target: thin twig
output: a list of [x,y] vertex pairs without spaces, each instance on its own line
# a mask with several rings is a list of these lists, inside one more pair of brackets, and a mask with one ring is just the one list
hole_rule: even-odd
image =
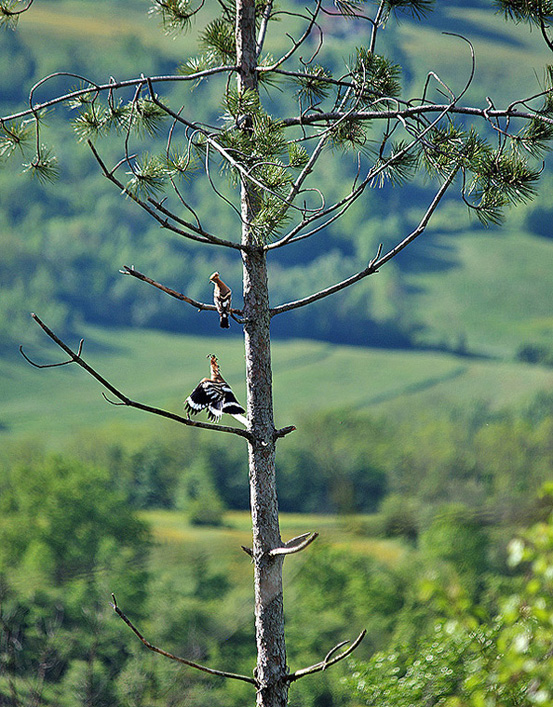
[[[71,358],[66,361],[56,363],[48,364],[39,364],[35,362],[28,357],[23,350],[23,346],[20,344],[19,350],[21,354],[25,359],[29,363],[33,366],[40,369],[57,367],[66,365],[74,362],[74,358]],[[84,339],[81,339],[79,343],[79,349],[78,347],[77,358],[81,355],[84,342]]]
[[254,437],[249,431],[228,426],[192,420],[172,412],[131,400],[100,374],[58,337],[36,314],[32,313],[31,316],[43,330],[70,358],[74,362],[86,371],[119,400],[120,404],[154,414],[189,426],[234,434],[244,438],[253,443]]
[[[186,222],[167,211],[161,204],[150,198],[148,200],[155,208],[152,207],[133,193],[119,180],[114,175],[113,170],[109,170],[103,161],[93,143],[89,139],[87,142],[105,177],[119,188],[123,193],[134,201],[139,205],[157,221],[163,227],[188,239],[206,244],[219,245],[239,250],[245,248],[241,244],[218,238],[204,231],[193,224]],[[170,218],[184,225],[190,231],[185,231],[168,222],[168,218],[164,218],[159,215],[156,210],[159,210]]]
[[[436,208],[457,174],[459,167],[455,167],[448,176],[438,191],[418,225],[412,232],[393,248],[384,255],[372,259],[366,268],[340,282],[302,299],[274,307],[269,311],[272,316],[304,306],[342,290],[348,287],[370,275],[374,274],[384,264],[394,257],[420,235],[425,229]],[[379,246],[379,255],[382,246]]]
[[287,61],[297,50],[301,45],[309,36],[313,28],[316,24],[316,19],[319,13],[322,2],[322,0],[318,0],[314,10],[311,14],[311,19],[306,29],[301,37],[297,40],[293,40],[293,45],[290,50],[289,50],[274,63],[270,66],[258,66],[256,70],[260,73],[270,72],[276,69]]
[[324,660],[309,667],[301,669],[287,675],[286,678],[289,682],[292,682],[307,675],[322,671],[342,660],[352,653],[358,646],[361,642],[366,634],[366,630],[363,630],[347,650],[344,651],[339,655],[333,658],[334,653],[350,641],[344,641],[338,644],[328,652]]
[[242,675],[210,668],[181,657],[175,655],[153,645],[146,639],[117,605],[115,594],[112,594],[112,601],[111,605],[117,614],[129,627],[146,647],[150,650],[180,663],[199,670],[206,673],[217,676],[247,682],[257,686],[257,682],[254,678]]

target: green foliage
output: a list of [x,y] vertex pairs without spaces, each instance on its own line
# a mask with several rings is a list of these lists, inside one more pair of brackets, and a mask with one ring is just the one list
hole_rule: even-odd
[[400,186],[405,184],[412,179],[420,163],[420,157],[417,151],[406,149],[408,144],[404,141],[395,142],[391,141],[389,147],[389,154],[379,156],[379,159],[375,161],[375,169],[378,170],[378,174],[373,183],[382,188],[388,180],[394,186]]
[[434,0],[386,0],[386,7],[392,12],[402,11],[407,12],[420,19],[433,9],[435,2]]
[[551,643],[553,636],[551,624],[551,581],[553,562],[553,517],[546,522],[537,524],[509,544],[511,567],[522,565],[523,572],[511,580],[500,600],[497,614],[492,618],[474,619],[472,604],[455,618],[447,617],[448,609],[444,606],[443,617],[413,643],[399,643],[373,656],[369,662],[356,664],[356,672],[346,681],[361,704],[385,706],[397,705],[406,707],[419,702],[429,705],[479,707],[484,704],[493,707],[529,707],[536,704],[548,704],[553,693]]
[[516,354],[516,358],[521,361],[534,364],[539,364],[549,366],[553,366],[553,352],[550,347],[544,344],[532,344],[528,343],[520,346]]
[[191,525],[198,525],[219,526],[223,521],[224,506],[214,485],[211,480],[211,472],[206,459],[199,458],[180,479],[176,494],[176,507],[186,511]]
[[290,77],[291,82],[297,86],[295,97],[299,100],[302,105],[313,105],[327,97],[331,89],[331,84],[323,79],[327,78],[331,78],[331,72],[323,66],[317,65],[310,65],[305,68],[305,75]]
[[19,18],[19,12],[21,8],[18,0],[3,0],[0,3],[0,27],[11,29],[15,29],[17,26]]
[[24,171],[29,173],[33,177],[43,184],[50,182],[56,181],[60,173],[57,157],[53,153],[52,148],[46,146],[41,143],[39,151],[35,155],[32,161],[23,164]]
[[130,196],[143,199],[157,195],[163,189],[168,176],[168,170],[165,161],[156,156],[151,156],[147,154],[143,154],[141,158],[134,161],[131,166],[131,171],[127,172],[130,178],[126,185],[126,190]]
[[116,552],[121,556],[134,557],[136,561],[143,556],[147,545],[147,533],[145,527],[135,518],[122,497],[109,491],[110,480],[107,472],[68,462],[57,457],[44,459],[43,464],[17,465],[1,478],[0,573],[21,564],[27,568],[36,567],[49,583],[61,584],[79,576],[86,577],[98,567],[109,561],[109,552]]
[[541,20],[549,20],[553,14],[553,3],[549,0],[495,0],[495,4],[502,10],[507,18],[516,21],[524,21],[539,24]]
[[354,88],[355,102],[377,110],[386,110],[396,103],[392,100],[401,94],[401,85],[399,80],[401,75],[401,67],[382,56],[375,54],[364,47],[357,47],[355,56],[350,61],[350,72]]
[[453,622],[442,622],[435,625],[433,633],[421,640],[414,653],[411,647],[399,646],[396,650],[376,654],[368,664],[356,664],[355,672],[348,682],[363,705],[385,707],[411,707],[415,704],[424,704],[430,706],[459,707],[463,705],[477,705],[470,700],[477,689],[488,664],[493,660],[489,633],[482,630],[475,632]]
[[123,496],[114,491],[106,471],[58,457],[31,453],[28,458],[3,467],[0,481],[0,702],[8,694],[13,696],[29,690],[35,699],[71,707],[91,701],[95,704],[113,704],[113,681],[126,661],[124,645],[108,604],[109,591],[115,591],[136,618],[142,614],[147,587],[146,559],[150,544],[149,531],[130,509]]
[[159,17],[162,25],[167,34],[172,35],[188,30],[190,27],[192,18],[196,12],[192,3],[190,0],[153,0],[150,13]]
[[13,124],[9,127],[2,124],[0,127],[1,131],[0,144],[0,158],[9,158],[16,149],[22,150],[28,144],[31,138],[31,130],[28,122],[24,121],[18,124]]
[[236,57],[235,31],[232,23],[224,17],[218,17],[208,24],[206,28],[200,33],[200,40],[204,47],[209,50],[217,60],[224,64],[232,64]]
[[418,541],[418,545],[422,554],[432,559],[435,566],[444,563],[446,567],[452,568],[458,576],[462,578],[462,584],[472,597],[476,598],[483,584],[486,571],[489,566],[489,540],[481,520],[470,510],[459,503],[438,508],[429,526],[421,532]]

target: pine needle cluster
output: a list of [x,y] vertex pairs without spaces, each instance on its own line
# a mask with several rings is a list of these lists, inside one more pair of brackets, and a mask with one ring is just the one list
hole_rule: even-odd
[[519,22],[529,22],[540,25],[540,21],[548,21],[553,19],[553,0],[495,0],[495,4],[502,10],[506,18]]
[[178,34],[189,29],[191,25],[191,21],[195,14],[201,9],[202,3],[195,8],[190,0],[154,0],[154,1],[148,13],[159,17],[166,34],[171,35]]
[[1,0],[0,5],[0,27],[4,27],[8,29],[15,29],[18,23],[20,10],[20,4],[19,0]]

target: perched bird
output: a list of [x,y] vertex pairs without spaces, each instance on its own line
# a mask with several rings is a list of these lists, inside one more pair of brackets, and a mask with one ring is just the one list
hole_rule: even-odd
[[220,278],[218,272],[214,272],[210,277],[210,281],[214,284],[214,302],[216,309],[220,316],[220,328],[229,328],[229,316],[231,312],[231,305],[232,291]]
[[211,377],[203,379],[192,392],[185,401],[185,409],[188,415],[197,413],[204,409],[207,410],[208,418],[212,421],[219,421],[223,413],[230,414],[247,427],[247,421],[243,414],[245,410],[238,402],[229,385],[221,376],[216,355],[210,355]]

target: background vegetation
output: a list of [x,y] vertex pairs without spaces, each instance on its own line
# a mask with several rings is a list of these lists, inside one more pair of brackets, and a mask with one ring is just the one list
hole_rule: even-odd
[[[308,555],[292,558],[286,574],[287,620],[291,668],[316,662],[338,641],[369,629],[354,665],[306,679],[291,692],[292,705],[304,706],[437,704],[459,706],[547,704],[551,697],[551,494],[553,429],[551,284],[551,173],[546,171],[538,200],[514,212],[508,226],[482,231],[453,200],[446,202],[421,242],[374,278],[286,321],[274,348],[277,420],[299,427],[280,447],[278,479],[285,537],[312,529],[322,533]],[[238,294],[239,266],[220,255],[207,259],[190,244],[165,236],[103,181],[82,144],[63,138],[57,117],[48,125],[60,155],[60,179],[53,185],[22,181],[8,165],[0,173],[0,701],[13,705],[178,705],[241,707],[251,697],[247,688],[202,677],[148,653],[109,608],[110,592],[151,641],[188,658],[248,674],[254,662],[250,569],[240,545],[249,545],[248,491],[241,439],[217,440],[107,406],[93,382],[69,368],[38,373],[16,355],[19,342],[36,358],[51,361],[27,316],[33,309],[68,336],[85,336],[90,358],[132,397],[180,411],[184,397],[207,371],[206,354],[215,351],[238,397],[243,400],[243,365],[239,339],[226,340],[222,351],[216,317],[196,313],[117,273],[120,265],[131,264],[195,298],[210,298],[209,273],[219,268]],[[193,50],[184,39],[165,38],[137,2],[99,0],[44,0],[23,18],[18,30],[0,35],[0,71],[11,80],[0,98],[2,115],[25,105],[30,85],[47,73],[63,69],[100,79],[111,74],[171,73]],[[439,33],[444,23],[474,41],[479,68],[473,96],[502,95],[535,81],[534,68],[545,62],[537,35],[505,22],[483,1],[439,3],[426,29],[406,19],[394,30],[389,49],[406,66],[406,82],[421,82],[429,66],[454,79],[470,62],[464,46]],[[299,296],[354,270],[352,263],[372,258],[379,243],[404,232],[417,218],[426,186],[420,182],[406,191],[374,190],[370,213],[352,212],[300,255],[309,265],[299,268],[300,244],[272,264],[275,300]],[[219,101],[206,82],[189,99],[204,106],[206,121],[215,115]],[[356,44],[355,30],[346,36],[324,29],[337,60]],[[231,226],[215,208],[207,228],[223,232]],[[190,182],[191,201],[210,198]]]

